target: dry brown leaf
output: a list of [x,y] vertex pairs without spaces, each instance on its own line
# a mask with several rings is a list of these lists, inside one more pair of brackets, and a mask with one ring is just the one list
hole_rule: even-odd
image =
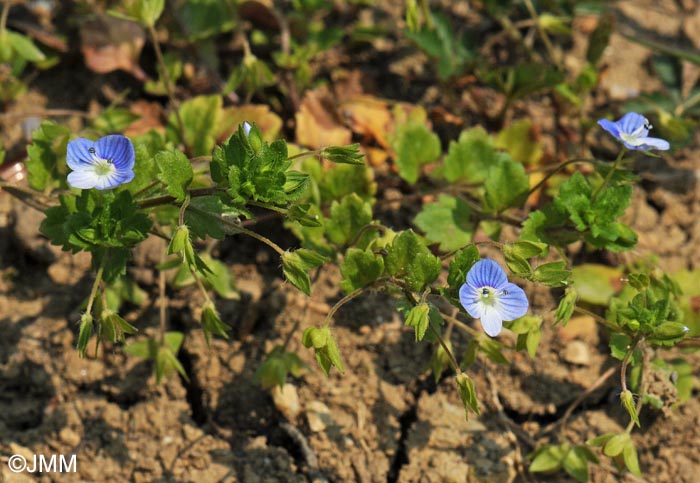
[[81,48],[87,67],[96,73],[107,73],[117,70],[123,70],[130,73],[139,80],[146,81],[147,77],[138,64],[138,60],[145,41],[143,28],[134,22],[109,16],[97,16],[85,22],[80,29],[81,43]]
[[217,135],[218,141],[222,141],[229,137],[238,127],[243,122],[255,123],[261,131],[264,140],[269,141],[275,140],[278,136],[282,126],[282,121],[280,117],[270,110],[269,106],[265,105],[256,105],[251,104],[247,105],[235,106],[223,109],[220,118],[220,129]]
[[162,120],[162,108],[160,104],[153,102],[149,102],[142,100],[137,100],[130,105],[129,110],[140,117],[131,123],[125,130],[124,135],[131,137],[143,134],[153,130],[163,133],[165,129]]
[[388,103],[368,95],[360,95],[349,99],[341,104],[340,109],[344,117],[348,122],[351,129],[358,134],[375,139],[382,147],[388,148],[387,134],[391,129],[392,118],[389,108]]
[[326,86],[306,92],[296,116],[296,137],[299,144],[315,149],[319,149],[326,146],[345,145],[351,143],[352,135],[350,130],[340,123],[335,112],[335,100]]

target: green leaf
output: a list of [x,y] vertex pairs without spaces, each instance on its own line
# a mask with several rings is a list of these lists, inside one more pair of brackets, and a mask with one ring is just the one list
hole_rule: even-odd
[[625,448],[631,443],[630,435],[626,432],[615,435],[606,442],[603,448],[603,453],[607,456],[614,457],[622,453]]
[[482,127],[474,127],[461,133],[457,142],[450,142],[448,153],[444,160],[444,175],[448,182],[462,181],[472,183],[477,183],[485,181],[490,168],[499,159],[499,155],[494,146],[491,138]]
[[187,189],[193,181],[193,172],[191,164],[189,160],[181,151],[170,150],[157,153],[155,157],[156,164],[159,169],[158,179],[163,183],[167,193],[174,197],[176,202],[183,202],[188,193]]
[[298,376],[308,368],[295,352],[285,352],[283,347],[278,345],[268,354],[263,362],[256,371],[254,379],[256,382],[260,382],[265,389],[269,389],[275,386],[283,387],[286,382],[288,375]]
[[181,139],[177,120],[174,113],[170,115],[167,128],[168,139],[177,144],[181,142],[190,149],[193,156],[209,155],[214,147],[217,134],[217,129],[222,107],[222,98],[216,94],[208,96],[197,96],[182,103],[178,109],[184,132],[184,139]]
[[548,248],[547,244],[531,241],[521,240],[517,242],[505,244],[503,250],[504,255],[514,255],[526,259],[528,259],[546,254]]
[[445,251],[457,250],[471,242],[475,228],[471,218],[471,211],[468,205],[462,201],[452,196],[441,194],[436,202],[425,205],[414,221],[416,226],[426,233],[426,239],[432,243],[440,243],[440,250]]
[[[155,155],[160,151],[166,149],[165,140],[163,136],[154,130],[152,130],[147,133],[133,139],[135,154],[134,172],[135,174],[134,178],[128,185],[128,189],[133,193],[139,193],[150,185],[157,177],[159,170],[155,162]],[[140,195],[145,195],[145,192]]]
[[43,121],[39,127],[32,134],[32,144],[27,147],[28,158],[25,162],[28,174],[28,182],[31,187],[37,190],[44,190],[48,188],[67,186],[66,178],[68,171],[65,161],[67,146],[71,132],[67,126],[60,126],[51,121]]
[[[242,126],[228,138],[224,144],[216,148],[212,157],[211,168],[212,179],[219,185],[224,186],[228,183],[228,192],[235,204],[243,206],[248,200],[253,200],[280,205],[285,205],[292,199],[298,198],[300,186],[288,184],[287,170],[291,163],[287,158],[288,154],[286,143],[281,139],[270,144],[263,141],[258,127],[254,124],[248,136],[244,132]],[[289,180],[293,178],[298,182],[302,179],[298,176],[292,175]]]
[[190,203],[184,217],[185,224],[189,227],[192,237],[203,239],[209,236],[215,239],[221,240],[228,234],[233,234],[238,233],[236,229],[225,222],[225,220],[235,224],[239,222],[238,216],[240,211],[225,205],[219,193],[215,195],[196,197],[191,199]]
[[165,4],[165,0],[137,0],[138,6],[138,17],[140,22],[147,27],[153,27],[162,14]]
[[405,281],[408,289],[414,291],[419,291],[437,278],[440,272],[440,260],[432,254],[425,244],[411,229],[400,233],[395,237],[385,259],[385,266],[387,273]]
[[534,139],[533,126],[530,120],[524,119],[516,122],[499,132],[495,140],[495,147],[506,150],[514,160],[520,163],[532,165],[538,163],[542,157],[543,153],[542,145]]
[[607,434],[600,435],[596,437],[590,439],[585,443],[594,447],[601,447],[605,445],[610,439],[616,435],[616,433],[605,433]]
[[348,294],[377,280],[384,273],[384,261],[383,257],[374,253],[370,250],[362,250],[357,248],[351,247],[346,252],[340,268],[343,279],[340,283],[341,289]]
[[588,462],[596,462],[595,456],[586,448],[582,446],[577,446],[568,451],[563,461],[563,469],[581,483],[587,483],[589,478],[588,471]]
[[570,279],[572,274],[566,267],[566,261],[557,261],[542,264],[537,267],[533,273],[532,280],[547,286],[554,287],[566,286],[570,283]]
[[283,189],[284,192],[287,196],[287,200],[294,201],[301,199],[306,193],[310,184],[310,177],[308,174],[290,170],[286,172],[286,180]]
[[521,164],[515,162],[507,154],[501,154],[497,162],[490,167],[484,186],[485,192],[484,200],[487,208],[494,212],[499,212],[511,207],[520,206],[526,199],[529,188],[529,181],[524,168]]
[[231,15],[230,4],[224,0],[186,0],[180,4],[180,8],[175,9],[174,14],[180,19],[180,25],[184,26],[186,36],[191,42],[212,37],[218,34],[232,30],[236,23],[235,17]]
[[466,281],[466,275],[475,263],[480,260],[481,257],[476,245],[470,245],[456,253],[454,258],[449,265],[448,274],[448,284],[450,288],[458,290]]
[[639,464],[637,452],[633,442],[630,439],[624,448],[622,454],[625,465],[630,472],[635,475],[641,477],[642,475],[641,470]]
[[440,141],[437,135],[430,130],[423,122],[409,121],[408,123],[397,126],[396,130],[390,140],[391,147],[395,153],[396,157],[396,164],[399,170],[399,174],[403,179],[412,184],[416,182],[424,165],[436,161],[441,153],[441,148]]
[[621,287],[621,280],[623,273],[618,269],[604,265],[598,264],[583,264],[573,267],[572,272],[572,277],[580,299],[585,302],[597,305],[606,306],[609,304],[611,298]]
[[545,446],[537,450],[533,459],[529,467],[529,471],[534,473],[541,472],[550,472],[555,471],[561,468],[565,454],[560,446],[554,445],[545,445]]
[[325,220],[326,233],[329,240],[337,245],[345,245],[354,240],[360,230],[372,221],[372,208],[370,203],[363,200],[353,193],[342,198],[341,202],[334,201],[331,205],[330,214],[330,218]]
[[12,31],[3,29],[6,38],[14,51],[23,59],[30,62],[40,62],[46,59],[46,57],[43,53],[34,43],[29,37]]
[[219,296],[225,299],[236,299],[240,298],[239,293],[237,292],[233,276],[230,267],[226,264],[213,258],[205,253],[201,258],[210,270],[204,272],[204,281],[207,288],[211,287]]
[[139,116],[134,114],[127,109],[114,107],[109,107],[100,113],[92,122],[93,128],[102,135],[107,135],[116,132],[122,132],[135,120],[139,118]]
[[416,341],[422,341],[424,337],[429,324],[429,311],[430,309],[427,303],[421,303],[410,310],[406,316],[405,325],[414,328]]
[[614,358],[619,360],[623,360],[627,352],[630,348],[631,340],[630,336],[623,334],[611,334],[609,344],[611,350],[611,354]]
[[468,420],[470,410],[478,416],[480,413],[478,405],[478,400],[473,382],[466,373],[459,373],[456,377],[460,396],[465,410],[465,416]]
[[505,250],[504,248],[504,257],[507,265],[512,272],[517,276],[525,278],[530,278],[532,274],[532,268],[528,260],[517,253],[513,251]]

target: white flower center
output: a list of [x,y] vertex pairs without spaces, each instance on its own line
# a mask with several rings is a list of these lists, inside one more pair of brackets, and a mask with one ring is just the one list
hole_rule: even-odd
[[499,291],[492,287],[485,286],[477,289],[478,293],[478,301],[486,305],[491,306],[496,306],[499,296],[503,295],[507,295],[507,290],[501,290]]
[[644,135],[643,131],[646,130],[647,132],[654,127],[649,123],[648,119],[645,118],[643,123],[634,131],[632,133],[628,133],[620,132],[620,137],[627,143],[633,146],[639,146],[645,143],[639,138]]
[[116,168],[111,160],[94,157],[93,159],[94,163],[93,168],[96,175],[101,177],[108,176],[116,172]]

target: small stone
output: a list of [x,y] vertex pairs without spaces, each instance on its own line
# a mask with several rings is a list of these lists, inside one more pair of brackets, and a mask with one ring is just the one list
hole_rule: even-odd
[[326,428],[332,421],[329,408],[322,402],[315,400],[308,403],[307,406],[306,414],[310,429],[314,432],[320,432],[326,429]]
[[287,383],[281,388],[277,385],[273,388],[272,393],[274,403],[278,410],[290,421],[295,421],[301,410],[298,394],[295,386],[291,384]]
[[574,340],[568,344],[562,354],[565,361],[574,364],[585,366],[591,365],[591,355],[589,347],[584,341]]
[[81,439],[80,435],[71,429],[66,427],[61,430],[59,434],[59,438],[61,441],[69,446],[74,447],[80,443]]

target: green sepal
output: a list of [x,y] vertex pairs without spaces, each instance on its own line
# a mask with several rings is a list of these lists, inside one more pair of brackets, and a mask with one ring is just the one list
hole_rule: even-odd
[[620,394],[620,398],[623,406],[627,411],[630,416],[631,420],[638,426],[636,427],[641,427],[633,395],[631,391],[625,390]]
[[331,367],[335,366],[341,374],[345,371],[340,356],[337,345],[328,326],[320,328],[312,327],[305,330],[302,336],[302,342],[305,347],[314,349],[316,359],[324,374],[328,376]]
[[412,308],[406,315],[405,325],[414,328],[416,341],[422,341],[429,325],[429,312],[430,308],[427,303],[421,303]]
[[456,377],[460,398],[465,410],[465,417],[468,421],[470,410],[477,415],[480,414],[477,397],[474,384],[471,378],[465,373],[459,373]]
[[364,154],[359,151],[359,143],[355,143],[347,146],[337,146],[327,147],[321,150],[319,156],[328,160],[334,163],[357,165],[364,165],[363,158],[364,160]]
[[201,324],[205,337],[208,348],[210,345],[210,336],[213,334],[228,339],[227,331],[230,330],[230,326],[222,322],[214,304],[210,302],[206,302],[202,309],[201,318]]
[[86,357],[87,346],[92,335],[93,331],[93,318],[91,314],[86,313],[81,316],[81,318],[77,346],[78,353],[81,358]]
[[564,297],[561,299],[555,312],[555,324],[560,323],[565,327],[569,320],[573,314],[576,304],[578,298],[578,294],[576,289],[573,285],[566,288]]

